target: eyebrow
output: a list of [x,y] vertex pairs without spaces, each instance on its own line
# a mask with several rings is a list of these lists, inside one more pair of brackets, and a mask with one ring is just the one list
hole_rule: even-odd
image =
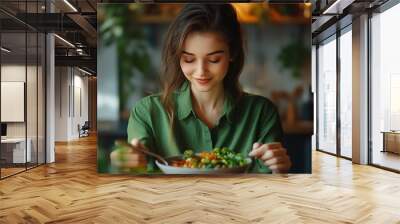
[[[218,50],[207,54],[207,56],[213,55],[216,54],[223,53],[226,51],[222,50]],[[183,54],[194,55],[193,53],[188,53],[190,52],[183,51]]]

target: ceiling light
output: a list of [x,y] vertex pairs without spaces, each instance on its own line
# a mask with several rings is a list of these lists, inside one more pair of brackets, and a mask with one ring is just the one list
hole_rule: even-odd
[[78,12],[78,10],[69,2],[67,1],[69,0],[63,0],[73,11]]
[[78,67],[78,71],[79,70],[84,73],[90,76],[92,76],[92,74],[87,71],[82,69]]
[[329,14],[342,14],[344,9],[346,8],[354,2],[356,0],[337,0],[327,8],[322,14],[326,15]]
[[3,51],[7,53],[10,53],[12,51],[4,47],[1,47],[1,51]]
[[75,45],[74,45],[65,39],[60,36],[56,34],[53,35],[68,45],[74,48],[75,48]]
[[322,14],[325,14],[332,13],[332,9],[338,9],[336,8],[338,4],[340,1],[341,0],[337,0],[325,10],[324,11]]

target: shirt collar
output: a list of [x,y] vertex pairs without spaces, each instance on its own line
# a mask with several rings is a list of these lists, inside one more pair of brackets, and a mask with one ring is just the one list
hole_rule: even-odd
[[[177,117],[180,121],[188,117],[191,113],[195,116],[195,113],[193,109],[191,95],[190,85],[188,81],[185,81],[179,89],[175,92],[176,96],[176,109]],[[234,105],[234,101],[231,94],[226,90],[225,91],[225,98],[224,105],[223,114],[221,118],[225,116],[229,122],[233,122],[234,116],[233,111]]]
[[225,115],[228,121],[228,122],[232,123],[234,119],[234,115],[233,110],[235,106],[235,103],[233,98],[230,92],[225,89],[225,96],[224,107],[224,111],[222,117]]
[[177,117],[180,120],[184,119],[189,116],[189,114],[193,111],[192,108],[192,104],[190,88],[189,83],[188,81],[185,81],[177,91],[176,89],[176,105],[177,111],[176,109]]

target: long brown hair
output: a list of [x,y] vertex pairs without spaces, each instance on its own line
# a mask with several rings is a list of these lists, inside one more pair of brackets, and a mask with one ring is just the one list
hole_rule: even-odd
[[232,94],[233,98],[239,100],[242,95],[242,90],[238,80],[244,64],[244,46],[240,23],[239,23],[236,12],[233,6],[229,4],[186,4],[183,8],[180,13],[172,23],[167,32],[162,52],[162,72],[161,77],[163,89],[161,99],[170,119],[171,129],[173,127],[175,116],[175,107],[172,94],[176,90],[183,84],[186,79],[180,67],[180,59],[182,51],[182,47],[185,39],[190,32],[216,32],[222,35],[227,42],[229,49],[231,60],[227,73],[224,79],[224,88]]

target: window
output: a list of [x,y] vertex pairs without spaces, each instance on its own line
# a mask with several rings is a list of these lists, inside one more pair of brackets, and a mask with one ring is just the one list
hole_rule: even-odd
[[318,111],[318,144],[317,146],[320,150],[332,153],[336,153],[336,105],[336,37],[335,35],[319,46],[318,51],[318,87],[318,105],[317,103]]
[[351,25],[342,32],[343,33],[340,37],[340,154],[345,157],[352,158],[352,38]]
[[392,151],[400,148],[400,117],[400,64],[398,60],[400,49],[400,31],[397,27],[400,20],[400,6],[399,4],[381,13],[373,15],[371,19],[371,99],[371,123],[372,157],[372,164],[379,165],[393,169],[400,170],[400,156]]

